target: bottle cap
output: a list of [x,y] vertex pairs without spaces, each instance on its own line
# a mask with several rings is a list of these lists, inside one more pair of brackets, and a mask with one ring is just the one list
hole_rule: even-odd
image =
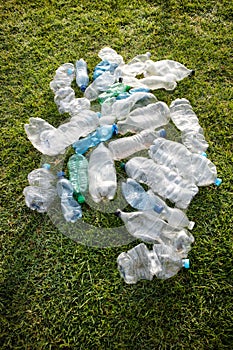
[[184,268],[190,268],[190,263],[189,259],[182,259],[182,263]]
[[102,115],[100,112],[96,112],[97,116],[100,118]]
[[222,179],[218,178],[216,178],[214,183],[216,186],[220,186],[222,182]]
[[57,172],[57,177],[60,178],[64,177],[65,176],[65,172],[64,171],[61,171]]
[[118,134],[118,128],[116,124],[113,124],[112,127],[113,134],[116,135]]
[[86,87],[85,85],[81,85],[80,89],[83,93],[84,91],[85,93]]
[[73,73],[73,69],[69,68],[67,70],[67,74],[70,75],[74,74]]
[[166,138],[167,134],[165,129],[161,129],[160,131],[159,129],[159,136],[163,138]]
[[201,155],[207,158],[207,153],[206,152],[202,152]]
[[46,163],[42,165],[42,168],[49,170],[50,170],[51,166],[50,164]]
[[85,202],[85,198],[82,194],[78,194],[78,195],[77,199],[79,204],[83,204]]
[[164,207],[162,206],[155,205],[153,209],[153,210],[159,214],[163,211]]
[[120,164],[121,169],[125,170],[125,164],[126,163],[122,162]]

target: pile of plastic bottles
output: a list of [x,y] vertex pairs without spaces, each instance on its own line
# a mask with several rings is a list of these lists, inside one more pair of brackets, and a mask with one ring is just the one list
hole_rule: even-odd
[[[178,81],[195,73],[178,62],[170,60],[152,61],[149,53],[138,55],[126,64],[122,56],[108,46],[99,51],[101,62],[95,67],[92,80],[90,84],[86,62],[82,59],[78,60],[75,65],[67,62],[58,68],[50,86],[55,95],[54,100],[60,113],[69,113],[70,120],[56,128],[41,118],[31,118],[25,128],[26,133],[33,146],[44,155],[53,156],[64,154],[68,147],[72,146],[74,151],[67,161],[68,176],[63,172],[53,174],[48,163],[41,168],[34,170],[28,175],[29,186],[24,189],[25,200],[28,207],[39,212],[47,212],[56,196],[60,197],[61,210],[66,221],[72,224],[82,217],[82,206],[87,192],[96,203],[106,202],[114,199],[117,188],[117,177],[115,161],[127,160],[122,165],[128,177],[121,187],[124,198],[135,211],[129,212],[117,210],[116,215],[121,218],[128,232],[136,238],[153,245],[152,251],[143,242],[127,252],[121,253],[117,259],[119,271],[126,283],[135,283],[141,279],[152,279],[154,275],[158,278],[166,279],[174,275],[183,267],[189,268],[188,254],[195,239],[190,232],[195,224],[184,214],[192,199],[198,192],[198,187],[214,184],[218,186],[222,182],[217,177],[216,166],[207,158],[206,151],[208,147],[203,131],[189,101],[184,98],[174,100],[170,106],[158,100],[151,91],[157,89],[174,90]],[[182,136],[180,142],[166,138],[166,127],[172,123]],[[85,94],[82,98],[76,98],[74,90],[71,86],[75,78],[79,89]],[[145,156],[134,156],[139,151],[146,151]],[[99,112],[92,106],[98,102]],[[89,154],[88,160],[85,153]]]

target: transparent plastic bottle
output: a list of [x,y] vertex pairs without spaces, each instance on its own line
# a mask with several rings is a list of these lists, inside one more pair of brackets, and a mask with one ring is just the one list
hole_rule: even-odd
[[186,215],[183,211],[177,208],[172,208],[167,205],[162,199],[154,194],[151,190],[145,191],[143,187],[138,183],[134,180],[128,177],[126,183],[122,182],[122,193],[127,202],[134,208],[142,211],[146,211],[150,210],[155,212],[159,217],[173,227],[179,228],[181,229],[186,227],[191,230],[194,226],[194,222],[190,221]]
[[103,61],[108,61],[110,63],[114,63],[118,65],[123,64],[124,62],[123,57],[120,55],[113,49],[109,47],[104,47],[99,51],[98,55],[101,59]]
[[206,141],[204,136],[204,132],[199,123],[198,117],[193,110],[190,103],[187,99],[183,98],[181,99],[177,99],[172,102],[170,106],[171,116],[172,121],[176,126],[182,133],[182,142],[191,152],[200,154],[206,151],[208,147],[208,143]]
[[74,90],[70,87],[65,87],[56,91],[54,99],[54,101],[56,104],[58,108],[59,113],[61,113],[61,114],[69,111],[69,106],[71,102],[75,99],[75,94]]
[[69,180],[71,183],[74,189],[76,197],[79,203],[83,203],[85,200],[85,194],[88,190],[88,162],[86,158],[83,155],[79,154],[73,154],[69,159],[67,165],[69,173]]
[[176,88],[177,84],[175,80],[175,76],[172,74],[168,74],[164,76],[148,76],[139,80],[141,84],[145,85],[147,87],[152,90],[160,89],[164,89],[168,91],[172,91]]
[[144,107],[138,108],[133,111],[129,113],[128,117],[123,121],[119,121],[117,124],[119,133],[124,134],[128,132],[136,132],[141,131],[144,129],[153,129],[158,128],[165,125],[169,122],[170,118],[170,112],[168,106],[163,102],[158,102],[150,104]]
[[102,201],[108,200],[112,200],[115,195],[117,187],[117,183],[116,172],[113,159],[110,152],[107,147],[105,147],[103,143],[100,143],[92,152],[90,156],[89,163],[88,173],[89,179],[89,192],[94,202],[98,203]]
[[185,178],[193,182],[198,186],[202,186],[209,185],[214,183],[218,186],[220,179],[217,178],[217,170],[214,164],[208,159],[202,155],[192,153],[182,144],[174,141],[168,140],[161,138],[157,138],[150,147],[149,151],[149,155],[156,163],[164,165],[172,169],[177,169],[180,175]]
[[83,138],[79,140],[73,144],[73,148],[74,148],[76,153],[83,154],[90,148],[96,146],[101,142],[109,140],[112,136],[117,134],[117,128],[116,124],[112,124],[114,125],[103,125],[98,127],[95,131],[84,138]]
[[25,187],[23,191],[24,197],[25,195],[25,200],[26,204],[30,209],[35,210],[41,213],[47,212],[49,208],[54,200],[56,196],[56,190],[55,186],[56,182],[56,178],[49,170],[51,165],[45,164],[40,168],[34,170],[28,174],[28,181],[30,186]]
[[87,64],[82,58],[79,60],[77,60],[75,65],[76,69],[76,81],[77,85],[83,93],[85,91],[89,83],[89,80],[87,68]]
[[193,235],[187,230],[183,228],[182,229],[173,227],[164,221],[153,211],[124,212],[118,209],[116,215],[121,218],[125,225],[127,230],[132,236],[145,242],[157,242],[170,245],[174,247],[178,253],[182,256],[186,255],[191,249],[191,245],[194,241]]
[[82,217],[82,210],[80,204],[73,198],[74,189],[71,183],[68,179],[64,178],[64,173],[62,172],[58,174],[59,178],[58,182],[57,183],[57,193],[61,200],[61,208],[64,218],[67,222],[75,223],[78,219]]
[[60,88],[69,87],[74,79],[75,75],[75,68],[73,64],[71,63],[64,63],[66,64],[62,64],[56,71],[56,73],[53,79],[50,83],[50,87],[53,92],[56,93]]
[[120,138],[113,141],[109,142],[108,147],[111,152],[112,155],[114,160],[120,160],[128,157],[136,152],[147,149],[153,142],[157,137],[166,137],[166,131],[163,129],[156,131],[151,130],[146,129],[148,130],[143,130],[139,133],[135,135],[127,137]]
[[176,61],[172,60],[162,60],[158,61],[148,60],[146,62],[145,72],[145,76],[165,76],[169,74],[173,74],[174,76],[175,81],[179,81],[185,78],[186,77],[194,75],[194,70],[191,70],[187,68],[182,64]]
[[128,161],[125,165],[125,170],[128,176],[139,182],[147,185],[151,188],[153,192],[169,200],[174,203],[177,207],[186,210],[192,199],[198,192],[198,187],[194,184],[187,180],[182,178],[177,171],[171,169],[163,165],[157,164],[151,159],[143,157],[134,157]]
[[171,246],[162,244],[154,244],[153,246],[153,250],[154,254],[156,254],[160,262],[161,270],[156,273],[156,277],[160,279],[167,279],[172,277],[178,273],[181,268],[186,268],[187,270],[190,266],[190,264],[189,259],[185,258],[181,258],[179,254],[177,254],[175,250]]
[[161,270],[160,263],[156,255],[152,257],[150,252],[145,244],[141,243],[128,251],[129,252],[123,252],[119,255],[117,259],[118,269],[121,275],[124,279],[127,284],[133,284],[137,283],[140,279],[152,280],[153,276]]
[[107,71],[97,78],[89,85],[85,91],[84,96],[91,101],[93,101],[97,99],[100,93],[106,91],[112,85],[115,83],[115,76],[111,74],[111,73]]
[[51,156],[64,153],[66,148],[76,141],[81,137],[84,137],[95,130],[99,124],[99,119],[98,115],[94,112],[90,110],[82,110],[82,113],[73,117],[72,117],[70,121],[61,125],[57,128],[55,128],[50,124],[41,118],[29,118],[29,124],[25,124],[25,130],[27,135],[33,146],[37,149],[42,153]]

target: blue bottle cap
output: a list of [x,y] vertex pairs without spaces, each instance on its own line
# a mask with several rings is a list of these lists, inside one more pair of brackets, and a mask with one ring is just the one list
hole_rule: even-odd
[[85,92],[87,86],[83,85],[81,85],[80,90],[83,92]]
[[102,114],[100,112],[96,112],[96,113],[99,119],[100,117],[101,119]]
[[163,138],[166,138],[167,134],[165,129],[161,129],[159,132],[159,136]]
[[222,182],[222,179],[218,178],[216,178],[214,183],[216,186],[220,186]]
[[190,268],[190,263],[189,259],[182,259],[182,263],[184,268]]
[[73,69],[69,68],[67,70],[67,74],[70,75],[74,74],[73,73]]
[[61,171],[57,172],[57,177],[60,178],[64,177],[65,176],[65,172],[64,171]]
[[207,158],[207,153],[206,152],[202,152],[201,155]]
[[113,134],[116,135],[118,134],[118,128],[116,124],[113,124],[112,127]]
[[46,163],[42,165],[42,168],[49,170],[50,170],[51,166],[50,164]]
[[163,211],[164,207],[162,206],[155,205],[153,209],[153,210],[159,214]]

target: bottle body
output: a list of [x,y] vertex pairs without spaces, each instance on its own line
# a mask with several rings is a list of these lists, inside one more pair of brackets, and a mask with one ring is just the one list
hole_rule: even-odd
[[86,158],[83,155],[79,154],[73,154],[69,159],[67,164],[69,172],[69,179],[74,189],[78,196],[78,201],[79,203],[85,201],[85,194],[88,190],[88,162]]
[[89,79],[87,69],[87,63],[82,59],[78,60],[77,60],[75,65],[76,67],[76,81],[77,85],[83,93],[85,91],[89,83]]
[[156,137],[161,136],[165,136],[165,130],[162,129],[156,132],[152,130],[143,130],[139,133],[135,135],[118,139],[113,141],[109,142],[108,147],[112,154],[114,160],[120,160],[128,157],[136,152],[147,149],[152,143]]
[[110,151],[105,147],[103,143],[100,143],[92,152],[90,156],[89,163],[88,171],[89,181],[89,192],[94,202],[98,203],[102,201],[109,200],[113,199],[115,195],[117,187],[116,171],[115,169],[114,162],[111,155]]
[[155,102],[157,103],[147,105],[147,106],[135,109],[134,111],[130,112],[126,120],[117,123],[118,129],[120,134],[124,134],[127,132],[136,132],[141,131],[144,129],[155,129],[165,125],[169,122],[170,118],[170,112],[168,106],[163,102]]
[[143,157],[135,157],[126,162],[125,169],[128,176],[141,183],[145,183],[147,185],[151,188],[153,192],[163,197],[168,199],[172,202],[176,204],[177,208],[186,209],[190,203],[192,199],[198,192],[198,187],[194,184],[186,180],[181,178],[178,172],[174,171],[169,168],[159,164],[156,164],[152,159],[148,159]]
[[169,74],[173,74],[174,76],[175,81],[179,81],[183,79],[188,76],[194,75],[194,71],[187,68],[179,62],[171,60],[163,60],[157,61],[155,62],[151,60],[147,60],[145,70],[145,76],[165,76]]
[[74,189],[70,181],[64,178],[60,178],[57,183],[57,193],[61,200],[61,208],[64,218],[67,222],[75,223],[78,219],[82,217],[82,211],[81,207],[77,201],[73,198],[73,195]]

